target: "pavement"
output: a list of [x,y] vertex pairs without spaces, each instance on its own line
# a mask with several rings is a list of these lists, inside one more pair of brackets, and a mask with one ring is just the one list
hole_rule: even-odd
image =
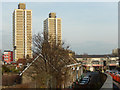
[[111,88],[112,90],[113,86],[113,81],[112,77],[108,74],[106,72],[107,78],[102,87],[103,88],[109,88],[110,89]]

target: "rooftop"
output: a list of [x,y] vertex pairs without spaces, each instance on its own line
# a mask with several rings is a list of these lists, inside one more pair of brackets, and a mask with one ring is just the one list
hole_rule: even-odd
[[116,56],[109,54],[111,55],[75,55],[76,58],[99,58],[112,57],[116,57]]

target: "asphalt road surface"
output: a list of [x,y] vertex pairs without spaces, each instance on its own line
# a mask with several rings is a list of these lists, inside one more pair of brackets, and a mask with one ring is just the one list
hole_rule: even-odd
[[[81,89],[80,88],[90,88],[91,89],[92,88],[92,90],[99,90],[103,84],[104,82],[103,81],[105,81],[103,80],[105,76],[104,76],[105,75],[98,72],[89,72],[85,74],[85,76],[90,76],[90,80],[89,83],[87,85],[78,85],[77,88]],[[104,76],[104,77],[103,76]],[[76,87],[75,87],[76,88]]]

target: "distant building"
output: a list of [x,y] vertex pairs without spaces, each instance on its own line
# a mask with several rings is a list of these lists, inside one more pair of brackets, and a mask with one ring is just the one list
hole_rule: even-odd
[[5,50],[4,53],[4,57],[3,55],[4,61],[6,64],[11,64],[11,63],[13,60],[13,51]]
[[[86,67],[86,69],[90,70],[92,68],[96,69],[100,69],[101,67],[101,69],[105,66],[110,69],[117,68],[115,67],[119,66],[119,62],[118,61],[119,57],[112,55],[76,55],[76,56],[77,61],[82,62],[82,65]],[[104,63],[105,61],[105,65]]]
[[112,50],[112,54],[116,56],[120,56],[120,48],[117,48]]
[[61,18],[56,18],[56,13],[49,13],[49,19],[48,17],[45,21],[44,19],[44,39],[46,40],[50,40],[51,39],[57,43],[61,43],[62,38],[61,33]]
[[32,10],[27,10],[26,7],[25,3],[19,3],[18,8],[19,9],[15,9],[13,13],[13,52],[14,60],[17,61],[17,60],[22,58],[26,58],[26,56],[30,56],[28,57],[32,58],[32,49],[31,51],[32,47]]

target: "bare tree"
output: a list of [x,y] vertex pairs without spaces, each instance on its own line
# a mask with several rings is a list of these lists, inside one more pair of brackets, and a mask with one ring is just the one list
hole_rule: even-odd
[[61,88],[63,84],[63,82],[64,82],[68,79],[67,76],[69,73],[69,68],[68,68],[65,66],[73,63],[75,63],[74,57],[73,59],[69,54],[70,50],[69,51],[69,46],[66,46],[65,43],[56,43],[55,40],[51,39],[51,38],[48,40],[44,40],[42,36],[43,35],[38,33],[37,35],[34,35],[33,40],[33,49],[34,57],[35,57],[40,54],[41,54],[41,55],[32,66],[33,70],[30,70],[29,75],[30,75],[36,79],[37,80],[37,84],[39,84],[38,86],[39,88],[41,84],[42,85],[48,88]]

